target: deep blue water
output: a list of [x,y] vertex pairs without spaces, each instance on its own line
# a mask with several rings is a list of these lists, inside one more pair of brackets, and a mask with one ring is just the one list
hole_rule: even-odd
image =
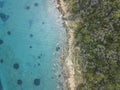
[[62,85],[61,77],[60,64],[60,59],[59,61],[61,51],[64,47],[66,40],[66,35],[65,30],[63,27],[61,18],[59,16],[61,15],[59,11],[57,10],[56,5],[57,5],[55,0],[0,0],[0,90],[62,90],[63,86]]

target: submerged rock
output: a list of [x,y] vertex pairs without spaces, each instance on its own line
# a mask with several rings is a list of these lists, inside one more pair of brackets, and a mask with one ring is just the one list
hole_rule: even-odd
[[33,34],[30,34],[30,37],[33,37]]
[[0,41],[0,45],[3,44],[3,40],[1,38]]
[[29,46],[29,48],[32,48],[32,46]]
[[20,85],[22,85],[22,80],[18,79],[20,80],[17,80],[17,84]]
[[2,60],[1,58],[0,63],[3,63],[3,59]]
[[30,6],[26,6],[25,9],[28,10],[30,9]]
[[9,35],[11,35],[11,32],[9,31],[6,33]]
[[41,56],[38,56],[38,59],[41,59]]
[[45,22],[42,22],[42,24],[45,24]]
[[36,3],[33,5],[37,7],[37,6],[40,4]]
[[9,19],[9,15],[3,14],[5,13],[0,13],[0,17],[3,22],[5,22]]
[[3,85],[2,87],[1,79],[0,81],[0,90],[3,90]]
[[58,76],[59,77],[61,77],[60,73]]
[[39,86],[40,84],[40,79],[36,78],[35,80],[34,78],[34,85]]
[[56,51],[59,51],[60,49],[60,47],[56,47]]
[[19,69],[19,64],[18,63],[14,63],[13,66],[14,69]]
[[38,63],[38,66],[40,66],[40,63]]

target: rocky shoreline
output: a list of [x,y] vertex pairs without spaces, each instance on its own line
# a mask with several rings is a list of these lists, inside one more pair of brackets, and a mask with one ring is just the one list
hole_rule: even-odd
[[[74,66],[72,60],[73,62],[74,56],[73,57],[74,48],[73,44],[74,38],[74,34],[73,36],[74,31],[70,28],[70,23],[68,22],[71,22],[67,19],[70,14],[68,11],[68,8],[66,3],[62,0],[57,0],[58,7],[57,7],[62,14],[63,24],[66,29],[68,39],[67,42],[67,53],[66,58],[63,59],[65,59],[63,64],[64,66],[63,67],[65,71],[63,73],[65,80],[65,82],[67,86],[68,90],[75,90],[75,79],[74,74],[75,74],[74,70]],[[66,76],[67,74],[67,78]]]

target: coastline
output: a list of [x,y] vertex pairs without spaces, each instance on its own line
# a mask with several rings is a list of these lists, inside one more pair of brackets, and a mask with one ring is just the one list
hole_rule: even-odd
[[68,55],[67,53],[64,63],[65,66],[62,67],[65,67],[66,71],[65,69],[66,72],[62,72],[66,75],[67,72],[68,77],[66,78],[65,76],[65,81],[67,85],[68,90],[75,90],[75,78],[74,73],[75,75],[74,66],[74,65],[72,61],[73,61],[74,57],[73,53],[74,51],[73,40],[74,42],[74,34],[73,36],[74,32],[70,27],[70,23],[69,22],[71,21],[67,20],[67,19],[70,14],[71,13],[67,12],[68,9],[66,8],[68,8],[66,4],[63,0],[57,0],[58,7],[57,7],[62,14],[63,24],[66,29],[67,35],[68,39],[67,37],[68,41],[67,39],[67,44],[68,48],[67,46],[67,51]]
[[[63,16],[62,17],[67,33],[68,38],[67,39],[67,50],[66,48],[67,54],[66,52],[62,53],[65,54],[67,58],[63,58],[63,59],[65,63],[63,64],[65,68],[68,73],[68,77],[64,79],[67,81],[68,87],[69,88],[64,90],[77,90],[88,89],[86,90],[93,89],[109,89],[107,90],[115,89],[119,88],[119,82],[115,79],[118,75],[117,70],[115,73],[114,70],[119,67],[118,63],[119,62],[114,62],[120,58],[116,58],[120,55],[116,54],[120,52],[118,50],[119,48],[119,39],[118,35],[119,31],[119,24],[116,23],[119,23],[119,7],[118,7],[114,10],[108,9],[106,12],[105,8],[106,4],[103,4],[107,2],[106,1],[96,2],[89,1],[85,3],[84,2],[64,0],[57,0],[58,2],[58,7],[57,7],[61,12]],[[108,1],[107,4],[108,8],[113,8],[120,5],[119,4],[119,2]],[[110,29],[109,27],[110,23],[109,23],[112,18],[112,24]],[[111,40],[112,38],[113,39],[112,41],[116,40],[111,46]],[[106,15],[107,14],[102,15],[100,15],[104,13],[109,13]],[[112,81],[114,80],[110,79],[111,77],[116,80]],[[101,62],[97,61],[99,60],[104,60]],[[92,20],[94,17],[94,19],[91,23],[91,18]],[[95,28],[99,26],[98,30]],[[100,19],[104,17],[104,20]],[[108,53],[106,55],[106,49]],[[113,33],[115,35],[112,37]],[[109,70],[107,69],[112,69],[113,70]],[[109,63],[106,61],[110,61]],[[108,72],[107,74],[104,72]],[[111,4],[114,3],[114,5]],[[98,15],[97,16],[97,17],[94,16]],[[105,21],[105,22],[102,21],[106,20]],[[103,7],[100,6],[102,5]],[[97,20],[97,25],[96,23]],[[105,28],[104,26],[105,23]],[[113,47],[115,48],[110,48]],[[110,74],[112,73],[113,75]],[[109,83],[112,82],[114,83]]]

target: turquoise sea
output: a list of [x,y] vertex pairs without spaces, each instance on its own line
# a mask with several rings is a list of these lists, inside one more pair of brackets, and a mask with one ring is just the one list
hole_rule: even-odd
[[61,15],[57,8],[56,9],[57,4],[56,0],[0,0],[0,90],[64,90],[64,89],[60,67],[60,57],[62,50],[65,46],[66,40],[66,32],[63,26],[62,22]]

